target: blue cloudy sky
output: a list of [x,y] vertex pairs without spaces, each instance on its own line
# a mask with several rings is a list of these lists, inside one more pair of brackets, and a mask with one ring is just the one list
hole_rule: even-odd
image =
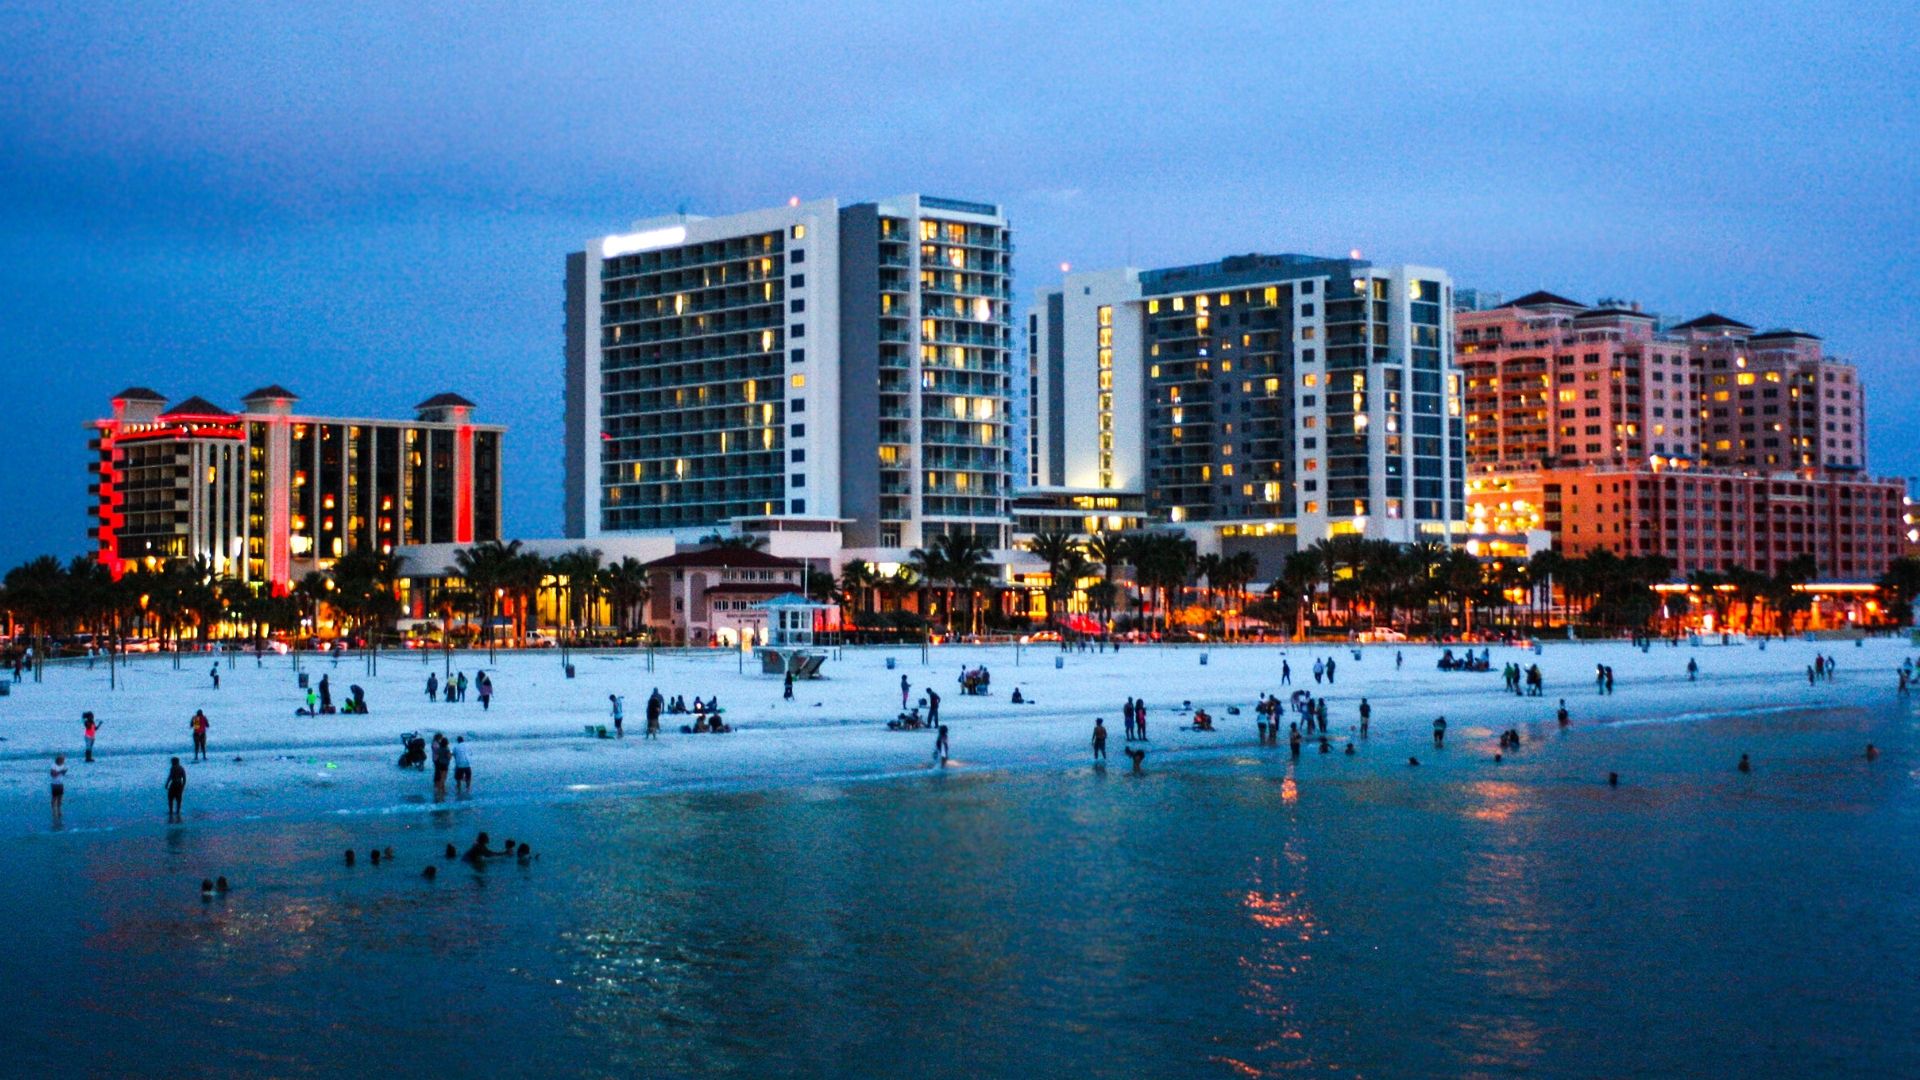
[[1168,265],[1249,250],[1301,250],[1443,265],[1464,285],[1630,298],[1684,316],[1714,308],[1758,325],[1808,328],[1860,363],[1871,388],[1874,471],[1920,474],[1920,378],[1915,377],[1920,226],[1920,6],[1910,3],[1486,4],[1065,5],[1035,4],[300,4],[0,3],[0,402],[0,562],[86,549],[84,422],[128,383],[227,403],[262,382],[284,382],[317,411],[400,414],[433,391],[458,388],[508,424],[508,531],[549,536],[560,528],[562,257],[589,237],[662,212],[728,213],[801,196],[852,200],[914,190],[1003,202],[1016,222],[1021,293],[1057,278],[1058,263]]

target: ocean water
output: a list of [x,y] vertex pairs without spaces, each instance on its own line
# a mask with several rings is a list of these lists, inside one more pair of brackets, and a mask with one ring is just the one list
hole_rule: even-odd
[[[1285,748],[1149,755],[1145,776],[1073,762],[1045,771],[998,773],[968,768],[960,730],[953,769],[905,780],[53,835],[2,840],[0,1022],[9,1074],[142,1076],[516,1075],[953,1076],[1920,1076],[1920,719],[1899,702],[1886,707],[1526,732],[1526,745],[1496,766],[1492,734],[1458,724],[1443,751],[1403,739],[1289,762]],[[541,859],[474,870],[437,854],[481,829],[533,843]],[[203,902],[200,879],[228,875],[234,891]],[[373,846],[393,845],[399,858],[376,869],[363,856]]]

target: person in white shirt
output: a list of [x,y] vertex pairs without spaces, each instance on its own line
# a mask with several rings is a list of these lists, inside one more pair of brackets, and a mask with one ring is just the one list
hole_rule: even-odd
[[56,826],[60,823],[65,783],[68,771],[65,761],[64,755],[57,755],[50,769],[50,791],[53,822]]
[[470,753],[464,742],[464,736],[457,736],[452,749],[456,792],[470,792],[472,776]]

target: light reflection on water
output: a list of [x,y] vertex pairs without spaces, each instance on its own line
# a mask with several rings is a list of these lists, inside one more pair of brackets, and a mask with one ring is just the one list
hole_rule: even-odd
[[[1531,739],[1502,765],[1465,733],[1409,770],[1404,745],[1289,761],[1284,748],[1195,759],[1161,753],[1146,777],[1120,771],[939,775],[902,783],[593,800],[517,810],[509,823],[454,809],[423,822],[331,821],[13,841],[0,854],[32,888],[0,890],[0,917],[12,931],[0,978],[40,992],[0,996],[0,1021],[19,1066],[163,1076],[185,1061],[214,1076],[422,1073],[1025,1076],[1915,1074],[1920,1006],[1920,856],[1907,838],[1920,818],[1913,721],[1893,712],[1878,718],[1804,716]],[[540,863],[475,870],[437,858],[443,843],[510,828],[544,852]],[[341,847],[399,849],[397,866],[344,868]],[[199,878],[230,874],[234,892],[203,904]],[[1727,765],[1749,747],[1765,768],[1740,778]],[[1856,760],[1867,736],[1884,748],[1880,768]]]

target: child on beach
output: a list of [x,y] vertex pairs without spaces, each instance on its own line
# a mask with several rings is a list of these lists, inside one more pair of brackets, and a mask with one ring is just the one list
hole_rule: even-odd
[[85,743],[85,752],[84,761],[90,763],[94,761],[93,751],[98,731],[101,725],[92,712],[83,712],[83,732]]
[[50,770],[50,789],[52,816],[56,827],[60,822],[63,806],[64,789],[68,771],[64,755],[56,755]]

